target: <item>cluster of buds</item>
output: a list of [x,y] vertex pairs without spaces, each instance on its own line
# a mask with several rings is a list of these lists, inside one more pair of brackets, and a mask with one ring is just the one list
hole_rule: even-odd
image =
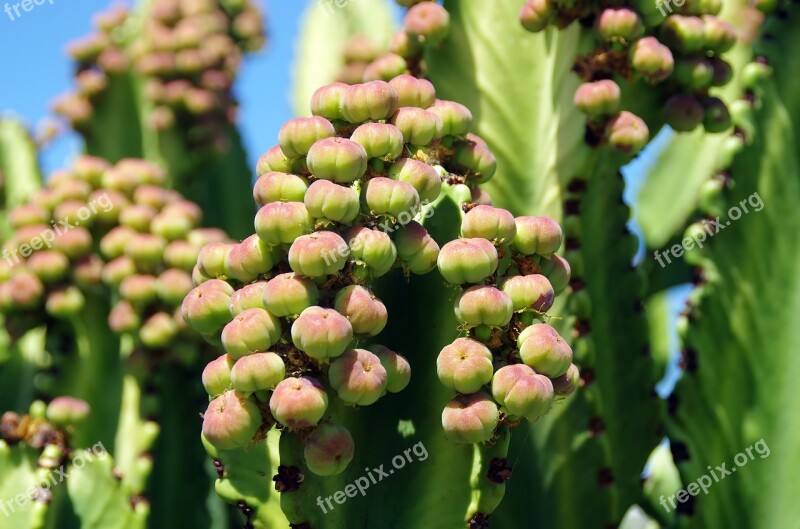
[[495,160],[481,140],[468,134],[472,114],[459,103],[437,100],[431,83],[404,74],[389,82],[375,81],[348,86],[339,82],[319,88],[311,98],[312,117],[291,119],[280,129],[279,142],[259,159],[253,195],[259,209],[254,220],[255,233],[240,243],[212,243],[202,248],[193,277],[198,284],[182,302],[186,322],[210,341],[220,341],[226,353],[206,366],[203,383],[212,400],[204,417],[203,434],[209,452],[238,448],[262,438],[273,424],[296,432],[305,444],[305,457],[309,470],[323,476],[341,472],[353,456],[354,443],[347,429],[329,420],[328,399],[337,398],[346,406],[373,405],[383,394],[401,391],[410,381],[410,366],[404,358],[387,347],[371,342],[387,325],[387,308],[370,289],[373,279],[397,270],[407,274],[425,274],[435,269],[440,248],[419,221],[433,213],[432,206],[446,185],[473,185],[492,176]]
[[556,397],[568,395],[576,389],[579,379],[578,369],[572,362],[572,350],[556,330],[544,322],[556,296],[569,285],[570,269],[566,261],[554,253],[560,248],[563,236],[560,226],[549,217],[514,217],[509,211],[487,205],[469,207],[462,221],[460,238],[443,245],[438,260],[439,271],[447,282],[462,288],[454,303],[455,316],[468,337],[460,337],[442,349],[437,360],[437,373],[442,384],[459,394],[445,406],[442,416],[442,424],[448,438],[459,443],[480,443],[490,441],[500,423],[513,425],[523,418],[534,421],[549,411]]
[[[709,89],[727,84],[732,76],[731,66],[719,56],[733,46],[737,37],[731,25],[714,16],[722,8],[719,0],[673,2],[680,12],[645,22],[641,13],[631,6],[606,7],[596,14],[589,5],[577,10],[572,3],[561,0],[527,0],[520,13],[521,24],[529,31],[538,32],[551,25],[564,27],[575,20],[594,20],[594,30],[599,46],[589,54],[578,58],[574,69],[584,82],[575,93],[575,104],[587,117],[587,139],[592,145],[607,144],[622,152],[634,154],[642,149],[649,140],[649,130],[644,120],[631,112],[621,109],[621,89],[614,76],[629,82],[640,80],[652,85],[662,84],[665,93],[664,119],[674,129],[680,132],[693,130],[701,123],[708,132],[721,132],[730,126],[730,116],[724,102],[708,93]],[[672,14],[673,4],[665,4]]]
[[[78,127],[91,117],[93,100],[105,89],[110,76],[125,72],[129,63],[134,71],[147,79],[143,94],[152,104],[152,111],[147,117],[149,126],[158,131],[188,126],[192,131],[191,137],[199,142],[213,142],[220,125],[234,122],[236,105],[230,90],[241,63],[243,53],[260,49],[264,40],[261,16],[257,8],[249,1],[232,3],[213,0],[163,0],[153,4],[143,20],[136,19],[126,24],[127,16],[124,10],[117,7],[97,19],[98,32],[71,45],[71,54],[79,62],[78,91],[61,98],[54,106],[57,112],[66,116]],[[130,40],[130,44],[122,45],[123,39]],[[135,31],[135,39],[128,38]]]
[[433,1],[421,0],[398,0],[399,4],[409,8],[403,19],[402,28],[393,35],[385,53],[380,53],[379,49],[364,35],[356,35],[346,43],[343,53],[345,65],[339,76],[339,81],[348,84],[377,80],[389,81],[398,76],[405,74],[420,76],[424,70],[423,53],[424,49],[438,46],[449,34],[450,22],[449,13],[440,5]]
[[73,318],[83,309],[87,293],[111,290],[115,303],[108,317],[109,328],[118,333],[132,334],[138,350],[176,353],[178,361],[191,362],[200,341],[194,333],[186,332],[178,307],[193,286],[191,274],[201,247],[212,240],[228,240],[221,230],[198,228],[202,214],[197,205],[184,199],[178,193],[164,188],[165,175],[160,168],[144,160],[125,159],[112,166],[100,158],[83,156],[76,160],[72,169],[56,172],[48,179],[47,186],[35,194],[28,203],[9,212],[14,235],[4,246],[0,287],[0,309],[7,313],[6,324],[16,331],[24,331],[41,319],[42,310],[54,318]]

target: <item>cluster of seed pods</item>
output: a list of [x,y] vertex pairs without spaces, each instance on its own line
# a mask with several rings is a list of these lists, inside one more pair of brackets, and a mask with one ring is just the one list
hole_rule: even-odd
[[188,324],[210,340],[220,340],[226,353],[207,365],[202,381],[212,400],[204,417],[203,432],[206,442],[217,449],[234,449],[258,439],[275,423],[296,432],[306,444],[305,455],[309,470],[324,476],[341,472],[353,456],[353,440],[345,428],[330,421],[329,397],[351,406],[371,405],[387,392],[400,392],[410,381],[410,366],[404,358],[383,345],[366,345],[387,325],[387,308],[370,290],[371,281],[395,269],[406,274],[425,274],[435,269],[440,248],[419,221],[428,216],[444,185],[476,184],[494,173],[494,159],[480,138],[468,134],[472,114],[456,102],[437,100],[431,83],[403,74],[388,82],[376,81],[353,85],[334,83],[318,89],[311,99],[312,117],[291,119],[280,129],[279,142],[259,159],[253,197],[259,208],[254,221],[255,234],[239,243],[213,243],[202,248],[194,275],[197,286],[183,301],[183,315]]
[[563,236],[560,226],[549,217],[514,216],[506,210],[483,204],[470,207],[463,218],[460,238],[443,245],[438,260],[439,271],[447,282],[462,287],[454,303],[455,316],[468,336],[459,338],[442,349],[437,360],[437,373],[442,384],[459,394],[445,406],[442,416],[442,424],[448,438],[461,443],[481,443],[490,441],[500,423],[514,424],[523,418],[534,421],[549,411],[556,397],[570,394],[576,389],[579,379],[578,369],[572,362],[572,350],[554,328],[545,322],[556,295],[568,286],[570,275],[569,263],[555,253],[561,245]]
[[6,324],[17,333],[27,331],[43,311],[53,318],[68,319],[81,313],[87,295],[110,288],[114,304],[107,322],[114,332],[133,335],[137,350],[162,352],[173,360],[191,364],[201,340],[186,329],[178,309],[184,297],[193,287],[191,274],[201,247],[212,240],[228,240],[221,230],[199,228],[202,213],[197,205],[184,199],[178,193],[164,188],[164,172],[156,165],[140,159],[125,159],[112,166],[100,158],[80,156],[72,168],[51,174],[46,187],[34,194],[28,203],[9,212],[14,235],[4,246],[0,287],[0,307],[7,315]]
[[153,107],[147,117],[149,126],[158,131],[186,127],[192,130],[191,138],[197,142],[212,141],[218,126],[234,122],[236,105],[231,90],[244,53],[259,49],[264,41],[261,14],[250,1],[232,3],[215,0],[162,0],[153,3],[143,19],[131,17],[121,8],[114,8],[96,19],[99,32],[72,44],[70,51],[79,64],[77,79],[78,91],[61,97],[54,109],[69,118],[78,128],[92,116],[92,103],[105,89],[111,77],[126,72],[128,64],[146,79],[144,94]]
[[605,143],[623,152],[636,153],[649,141],[649,129],[640,117],[629,111],[621,110],[621,89],[614,76],[629,82],[640,80],[653,85],[660,84],[666,100],[663,109],[665,121],[677,132],[690,131],[702,124],[708,132],[721,132],[730,127],[730,116],[724,103],[718,98],[709,95],[709,89],[727,84],[732,76],[732,68],[719,56],[734,45],[736,36],[733,26],[715,16],[722,7],[721,0],[690,0],[679,2],[664,1],[653,5],[641,4],[598,8],[590,3],[578,8],[572,3],[561,0],[527,0],[520,13],[520,23],[530,32],[539,32],[551,25],[562,28],[579,19],[584,23],[592,21],[598,44],[594,51],[577,59],[574,69],[584,82],[575,93],[575,105],[587,115],[587,140],[596,145]]

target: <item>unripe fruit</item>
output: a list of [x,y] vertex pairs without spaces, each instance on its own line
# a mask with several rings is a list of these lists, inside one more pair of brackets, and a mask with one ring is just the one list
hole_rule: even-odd
[[418,57],[421,52],[421,47],[418,41],[411,39],[408,34],[401,30],[402,31],[396,31],[392,36],[389,43],[389,51],[402,57],[408,60]]
[[280,248],[268,245],[257,235],[251,235],[238,244],[234,244],[227,256],[226,269],[233,278],[243,282],[249,282],[254,280],[260,275],[265,274],[271,270],[281,258]]
[[265,308],[278,317],[285,317],[297,315],[318,302],[319,294],[317,287],[311,280],[294,273],[286,273],[278,275],[266,282],[263,288],[263,301]]
[[412,273],[420,275],[425,274],[436,268],[439,251],[439,246],[423,226],[414,220],[396,230],[394,241],[398,257],[403,263],[405,268]]
[[465,395],[459,395],[448,403],[442,413],[442,425],[446,436],[450,441],[458,443],[481,443],[489,441],[492,437],[499,420],[499,412],[497,406],[488,394],[481,392]]
[[488,240],[481,238],[473,239],[456,239],[445,244],[439,253],[437,263],[439,270],[445,280],[451,284],[478,283],[489,277],[497,270],[498,262],[497,250]]
[[119,220],[120,224],[139,232],[144,232],[149,231],[151,222],[158,212],[150,206],[143,204],[133,204],[127,206],[122,209],[119,215]]
[[343,83],[331,83],[317,89],[312,96],[311,101],[311,113],[316,116],[320,116],[330,120],[339,120],[343,118],[340,108],[342,99],[349,86]]
[[350,433],[344,426],[327,423],[318,426],[307,439],[304,450],[304,460],[310,471],[319,476],[332,476],[342,473],[353,458],[354,448],[354,442]]
[[438,44],[448,36],[450,20],[449,14],[445,8],[433,2],[424,2],[419,4],[412,6],[407,13],[403,21],[403,27],[409,37],[418,41],[425,46],[434,46]]
[[[733,68],[728,62],[718,57],[713,57],[710,59],[713,73],[712,77],[711,86],[723,86],[729,83],[733,77]],[[746,70],[743,70],[742,75],[743,80],[746,79]],[[747,87],[746,81],[745,86]]]
[[337,233],[329,231],[319,231],[311,234],[298,237],[292,244],[288,253],[288,259],[291,269],[297,274],[313,278],[336,274],[343,268],[346,263],[349,249],[343,239]]
[[53,248],[63,253],[72,260],[85,256],[92,251],[92,237],[89,231],[81,227],[74,227],[69,231],[63,232],[57,236],[53,244]]
[[381,80],[388,81],[398,76],[408,73],[408,65],[405,59],[399,55],[390,52],[382,55],[367,65],[363,73],[363,81]]
[[437,115],[421,108],[413,107],[400,107],[393,115],[390,122],[397,127],[402,133],[405,143],[418,146],[424,146],[429,144],[435,140],[441,138],[443,130],[443,126],[441,121]]
[[143,233],[137,233],[131,239],[129,245],[126,249],[125,253],[134,260],[138,268],[148,270],[156,268],[160,263],[167,241],[163,238],[155,235]]
[[601,38],[607,41],[614,41],[631,42],[639,38],[642,34],[644,29],[640,17],[634,10],[627,8],[605,8],[596,19],[596,29]]
[[664,106],[664,116],[666,123],[676,131],[681,132],[687,132],[695,129],[703,120],[703,108],[699,101],[693,96],[684,94],[676,94],[668,99]]
[[65,396],[55,397],[47,406],[46,411],[47,420],[52,423],[60,426],[77,425],[86,419],[90,412],[90,406],[84,401],[73,397]]
[[500,368],[494,375],[492,382],[492,394],[494,398],[500,405],[503,412],[514,417],[524,417],[533,421],[546,414],[551,408],[554,398],[554,392],[552,383],[546,376],[537,374],[529,366],[522,364],[514,364]]
[[231,359],[235,360],[254,353],[266,351],[281,338],[281,323],[274,315],[263,309],[254,308],[243,311],[234,317],[223,329],[221,338],[223,346]]
[[388,82],[394,88],[398,95],[398,105],[401,107],[416,107],[424,109],[428,108],[436,102],[435,88],[427,79],[420,79],[413,76],[404,74],[395,77]]
[[335,298],[334,307],[336,311],[347,317],[351,324],[353,333],[370,337],[379,334],[387,324],[388,314],[385,305],[370,291],[359,285],[349,285],[338,292]]
[[46,207],[32,203],[16,206],[9,212],[9,217],[12,228],[17,229],[27,226],[36,225],[45,225],[49,223],[51,219],[50,211]]
[[377,121],[390,118],[399,105],[399,96],[388,82],[377,80],[349,86],[341,96],[340,105],[341,113],[344,119],[351,123],[359,123],[371,120]]
[[129,302],[122,300],[114,305],[108,316],[108,320],[109,328],[114,332],[119,334],[132,332],[139,328],[141,324],[141,320],[137,311]]
[[167,347],[179,331],[178,325],[174,319],[170,314],[162,312],[158,312],[146,320],[142,325],[139,331],[139,336],[143,344],[147,347],[153,349],[158,349]]
[[521,24],[527,31],[535,33],[544,30],[547,26],[555,13],[554,6],[552,0],[527,0],[523,6],[519,14],[519,20]]
[[497,208],[487,205],[478,205],[467,212],[462,221],[461,228],[461,236],[469,238],[482,238],[493,242],[494,244],[501,245],[509,243],[515,239],[516,229],[515,219],[513,215],[505,209]]
[[410,184],[417,192],[419,197],[422,202],[433,202],[439,195],[441,191],[442,179],[438,172],[431,166],[423,162],[410,158],[401,158],[392,164],[389,168],[387,175],[389,178]]
[[327,220],[344,224],[351,224],[358,215],[360,206],[358,193],[351,188],[325,180],[317,180],[310,185],[304,197],[304,203],[308,212],[317,220]]
[[566,373],[553,379],[552,380],[555,395],[560,396],[568,396],[576,390],[580,383],[580,374],[578,368],[573,364],[571,364]]
[[104,264],[101,258],[95,254],[91,254],[75,262],[72,275],[75,282],[79,287],[86,288],[96,286],[102,283],[102,273]]
[[113,190],[97,189],[90,194],[88,201],[89,204],[95,204],[100,207],[93,208],[93,216],[99,222],[107,224],[116,224],[123,209],[129,205],[129,201],[122,193]]
[[411,375],[411,368],[409,362],[402,356],[382,345],[376,345],[370,346],[369,350],[378,357],[387,374],[387,382],[386,389],[388,392],[395,393],[402,391],[409,384]]
[[515,218],[516,232],[514,239],[514,246],[522,255],[540,255],[547,256],[552,254],[560,248],[563,238],[563,234],[560,226],[556,221],[549,217],[543,216],[523,216]]
[[262,207],[271,202],[302,202],[309,184],[305,178],[295,175],[273,171],[268,171],[260,176],[255,183],[253,190],[253,196],[257,206]]
[[150,303],[156,300],[158,296],[158,285],[156,276],[143,274],[136,274],[122,280],[119,289],[121,297],[133,303],[142,305]]
[[364,227],[358,226],[349,230],[345,236],[350,250],[350,259],[365,264],[369,269],[373,278],[379,277],[387,273],[393,266],[397,258],[397,251],[394,244],[386,233]]
[[295,118],[286,122],[281,128],[279,132],[279,144],[283,153],[289,158],[294,158],[306,155],[311,147],[316,141],[334,136],[336,132],[334,127],[327,119],[317,116],[307,117]]
[[292,325],[291,332],[292,340],[295,346],[312,358],[321,361],[340,356],[347,348],[353,337],[353,329],[348,319],[332,309],[313,306],[304,310]]
[[721,54],[731,49],[736,42],[737,36],[735,28],[729,23],[712,15],[704,15],[702,18],[704,47],[715,54]]
[[673,56],[669,48],[660,43],[655,37],[649,36],[638,40],[630,47],[630,61],[632,68],[648,81],[652,83],[657,83],[667,78],[673,72],[674,62]]
[[364,147],[353,141],[343,138],[335,137],[321,140],[315,143],[310,149],[306,160],[309,169],[316,178],[330,180],[339,183],[349,183],[362,177],[366,170],[368,157]]
[[270,398],[269,404],[272,415],[279,423],[290,428],[302,428],[316,425],[324,415],[328,404],[328,397],[322,385],[315,378],[305,377],[289,377],[278,383]]
[[522,330],[517,341],[522,361],[538,373],[554,378],[563,375],[569,367],[572,361],[572,350],[554,328],[544,323],[536,323]]
[[280,145],[275,145],[266,151],[259,159],[257,163],[256,170],[257,175],[260,176],[270,171],[288,173],[292,172],[295,162],[287,157],[281,149]]
[[633,154],[637,153],[646,145],[649,140],[649,130],[643,120],[639,117],[627,111],[622,111],[611,119],[607,124],[605,132],[607,142],[616,149],[624,153]]
[[420,201],[418,193],[412,185],[405,182],[384,177],[376,177],[369,180],[364,191],[365,201],[371,212],[378,215],[386,215],[397,218],[404,212],[412,217],[416,212]]
[[714,69],[710,60],[704,57],[679,58],[675,63],[674,76],[675,80],[688,90],[701,90],[710,86],[714,78]]
[[338,397],[346,403],[365,406],[375,403],[385,391],[387,383],[387,372],[376,355],[364,349],[349,349],[330,364],[328,375],[331,386],[337,393]]
[[[84,201],[71,199],[60,203],[54,208],[53,217],[56,219],[63,219],[70,225],[82,224],[85,226],[91,226],[92,217],[91,210],[89,209]],[[89,213],[83,221],[80,217],[82,213],[81,212]]]
[[[197,226],[201,221],[203,216],[203,212],[198,205],[187,200],[182,200],[179,197],[165,206],[161,213],[169,215],[179,215],[188,219],[193,226]],[[221,232],[223,240],[227,238],[227,235],[223,232]]]
[[53,250],[45,250],[34,253],[27,260],[27,267],[44,283],[53,283],[65,277],[70,270],[70,262],[64,254]]
[[271,202],[260,208],[255,217],[254,225],[256,233],[266,244],[289,244],[302,235],[312,231],[314,224],[313,219],[302,202]]
[[272,352],[262,352],[243,357],[236,361],[230,372],[230,380],[234,389],[243,393],[248,394],[263,390],[271,390],[285,378],[285,365],[280,356]]
[[399,157],[403,153],[404,140],[402,132],[396,127],[390,124],[374,123],[366,123],[356,128],[350,139],[359,144],[364,148],[368,158],[378,158],[387,161],[392,161]]
[[158,276],[157,285],[158,296],[161,300],[170,305],[179,305],[188,293],[192,290],[193,286],[191,275],[187,272],[180,269],[172,268],[164,271]]
[[188,234],[195,226],[190,218],[181,214],[176,211],[171,212],[164,211],[153,218],[150,226],[150,230],[152,234],[160,236],[168,241],[172,241],[185,238]]
[[231,372],[232,362],[226,353],[213,360],[206,365],[202,374],[202,382],[205,389],[209,396],[215,397],[222,394],[231,387]]
[[342,54],[345,63],[348,64],[359,62],[369,62],[375,59],[381,53],[371,38],[363,34],[355,34],[346,40]]
[[84,307],[85,303],[85,298],[81,291],[75,285],[59,288],[50,292],[45,303],[45,309],[48,314],[57,318],[65,318],[77,315]]
[[552,285],[556,295],[560,294],[569,284],[571,273],[571,269],[567,260],[557,255],[552,255],[549,260],[543,260],[541,263],[541,273],[546,276]]
[[457,102],[445,100],[437,100],[434,104],[427,108],[428,111],[438,116],[442,124],[442,136],[465,136],[468,132],[472,122],[473,118],[471,111],[465,106]]
[[503,327],[509,323],[513,313],[513,305],[511,299],[508,295],[494,287],[483,285],[477,285],[469,288],[459,294],[454,303],[455,313],[457,320],[469,328],[484,325],[491,327]]
[[732,123],[732,119],[727,107],[723,101],[715,97],[708,97],[703,100],[704,113],[703,118],[703,125],[706,131],[710,133],[718,133],[729,129]]
[[[232,316],[236,316],[243,311],[252,308],[258,308],[268,310],[264,298],[267,282],[265,281],[259,281],[244,286],[232,294],[230,304],[230,311]],[[271,311],[275,316],[281,316]]]
[[661,28],[661,34],[665,43],[671,48],[675,49],[684,54],[689,54],[702,50],[705,44],[704,25],[703,20],[697,17],[677,15],[670,15],[664,22]]
[[579,86],[574,98],[574,102],[578,109],[590,116],[592,118],[598,118],[612,115],[618,111],[620,102],[621,92],[619,86],[613,80],[607,79],[597,81],[584,83]]
[[457,143],[453,159],[453,163],[458,170],[465,173],[465,175],[471,183],[483,183],[489,180],[494,174],[496,170],[496,160],[493,154],[483,143],[472,140]]
[[201,273],[210,278],[225,277],[229,276],[229,270],[227,266],[228,261],[228,257],[234,246],[234,243],[220,242],[212,242],[202,247],[197,257],[197,264]]
[[181,314],[188,325],[201,334],[212,334],[231,321],[231,315],[229,309],[230,299],[234,289],[222,280],[211,279],[194,288],[186,297],[182,303]]
[[538,312],[546,313],[552,306],[555,295],[554,290],[548,279],[544,275],[538,274],[532,274],[523,276],[514,276],[504,279],[500,285],[501,290],[510,296],[512,302],[514,311],[518,311],[528,309],[532,309]]
[[180,240],[169,243],[165,248],[163,257],[164,263],[167,267],[179,268],[186,271],[191,271],[195,265],[199,254],[200,248],[189,242]]
[[250,398],[246,398],[233,391],[227,391],[210,402],[203,419],[202,433],[208,442],[215,447],[222,450],[231,450],[245,446],[251,441],[261,425],[261,414],[257,404]]
[[489,349],[480,342],[467,338],[459,338],[442,349],[437,359],[437,375],[442,384],[449,389],[465,394],[475,393],[484,385],[491,381],[493,374],[493,357]]

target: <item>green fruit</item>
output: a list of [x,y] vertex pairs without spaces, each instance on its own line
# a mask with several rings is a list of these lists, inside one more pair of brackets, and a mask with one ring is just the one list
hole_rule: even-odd
[[542,216],[523,216],[515,218],[516,231],[514,239],[514,248],[524,255],[540,255],[547,256],[552,254],[560,248],[563,240],[563,233],[559,224],[550,217]]
[[538,373],[554,378],[563,375],[572,363],[572,350],[554,328],[542,323],[536,323],[524,329],[520,334],[517,341],[521,358],[525,364],[532,368]]
[[344,119],[351,123],[360,123],[370,120],[374,121],[388,119],[398,107],[399,101],[399,96],[392,86],[384,81],[376,80],[359,84],[355,84],[347,88],[341,96],[340,105],[341,113]]
[[513,314],[513,305],[511,299],[508,295],[494,287],[485,285],[477,285],[469,288],[459,294],[454,303],[455,314],[458,321],[468,328],[485,325],[491,327],[503,327],[508,324]]
[[458,443],[482,443],[490,440],[499,421],[499,412],[497,406],[490,396],[483,392],[466,395],[459,395],[448,403],[442,413],[442,426],[446,436],[450,441]]
[[47,406],[46,411],[47,420],[52,423],[61,426],[73,426],[81,423],[87,418],[90,412],[90,406],[84,401],[73,397],[63,396],[54,398]]
[[388,81],[398,76],[409,73],[407,61],[401,56],[390,52],[377,57],[375,60],[368,64],[363,73],[363,81],[370,81],[379,80]]
[[234,317],[222,330],[222,343],[230,358],[235,361],[245,356],[258,352],[265,352],[281,338],[281,323],[274,315],[263,309],[254,308],[245,310]]
[[394,88],[398,95],[398,107],[416,107],[426,109],[431,106],[436,102],[436,96],[435,89],[431,82],[425,79],[420,79],[411,75],[403,74],[390,79],[389,84]]
[[261,413],[256,403],[250,398],[246,398],[233,391],[228,391],[211,401],[203,417],[202,433],[206,440],[215,447],[222,450],[231,450],[245,446],[249,444],[261,425]]
[[238,359],[230,370],[230,380],[234,389],[245,394],[249,394],[263,390],[271,390],[285,378],[285,364],[278,354],[271,352],[260,352]]
[[246,283],[254,280],[260,276],[267,273],[275,266],[282,256],[281,252],[279,247],[267,245],[258,235],[251,235],[240,243],[232,245],[226,259],[225,266],[231,277]]
[[633,42],[642,35],[644,28],[641,20],[638,14],[634,10],[627,8],[606,8],[598,16],[595,23],[596,30],[600,37],[607,41]]
[[420,275],[426,274],[436,268],[440,249],[438,245],[423,226],[414,220],[396,230],[394,241],[398,258],[403,264],[405,269],[412,273]]
[[349,183],[359,179],[363,176],[366,170],[368,157],[364,147],[354,141],[337,137],[320,140],[310,148],[306,161],[309,169],[314,176],[319,179],[331,180],[338,183]]
[[551,380],[554,388],[554,392],[556,396],[567,396],[573,393],[577,389],[580,384],[580,374],[578,368],[573,364],[571,364],[566,373]]
[[452,161],[457,170],[465,175],[470,183],[483,183],[491,179],[496,170],[497,164],[496,160],[492,152],[483,144],[472,140],[459,142],[456,146]]
[[402,356],[382,345],[373,345],[368,349],[378,357],[387,374],[387,384],[386,389],[388,392],[395,393],[402,391],[409,384],[411,375],[411,368],[409,362]]
[[432,106],[427,107],[427,110],[437,115],[442,123],[442,136],[454,136],[463,137],[468,133],[473,120],[473,116],[470,110],[465,106],[457,102],[445,100],[436,100]]
[[636,154],[646,145],[649,140],[649,130],[643,119],[627,111],[623,111],[618,114],[609,120],[606,126],[605,135],[606,140],[610,146],[621,152],[629,154]]
[[267,310],[276,316],[281,317],[282,315],[276,313],[268,308],[264,298],[267,288],[267,281],[259,281],[244,286],[232,294],[230,304],[230,311],[232,316],[235,316],[247,309],[254,308],[259,308]]
[[436,170],[431,166],[423,162],[410,158],[401,158],[393,163],[389,168],[387,175],[390,179],[408,183],[417,191],[419,198],[423,203],[428,202],[433,202],[440,195],[442,184],[442,178]]
[[532,274],[523,276],[514,276],[503,279],[499,286],[502,291],[509,295],[512,301],[514,311],[519,311],[527,309],[532,309],[538,312],[546,313],[551,308],[554,301],[555,294],[552,286],[546,277],[540,274]]
[[443,131],[443,126],[441,121],[437,115],[421,108],[413,107],[399,107],[391,119],[391,123],[397,127],[402,133],[405,143],[417,146],[425,146],[441,138]]
[[350,433],[345,427],[330,423],[326,423],[318,426],[311,434],[306,441],[304,451],[304,460],[310,471],[319,476],[331,476],[341,474],[352,460],[354,452],[354,442]]
[[202,334],[212,334],[220,329],[232,319],[229,308],[231,295],[233,294],[233,288],[222,280],[211,279],[194,288],[183,301],[181,311],[183,318],[190,327]]
[[209,396],[214,397],[222,394],[231,388],[231,372],[232,362],[228,355],[224,354],[213,360],[206,365],[202,374],[202,382],[205,389]]
[[281,128],[279,132],[279,144],[284,155],[288,158],[295,158],[306,155],[311,147],[316,141],[334,136],[336,132],[334,127],[326,118],[316,116],[305,118],[306,117],[295,118],[286,122]]
[[348,90],[348,85],[341,83],[332,83],[321,87],[314,92],[311,99],[311,111],[313,115],[320,116],[329,120],[340,120],[344,118],[340,109],[341,103],[344,93]]
[[353,329],[348,319],[332,309],[313,306],[304,310],[292,325],[291,331],[292,341],[296,347],[312,358],[322,361],[337,357],[344,353],[353,338]]
[[304,198],[304,203],[309,213],[317,220],[326,220],[348,225],[352,223],[358,215],[360,209],[359,196],[357,192],[351,188],[325,180],[315,180],[308,189]]
[[450,25],[450,19],[448,11],[443,7],[433,2],[424,2],[413,6],[409,9],[403,21],[403,28],[410,38],[420,42],[423,46],[430,47],[435,46],[445,39],[449,33]]
[[316,425],[324,415],[328,404],[328,397],[323,387],[316,379],[307,376],[286,378],[277,385],[270,398],[269,404],[272,415],[279,423],[290,428],[303,428]]
[[308,308],[318,303],[319,293],[317,287],[313,281],[292,272],[278,275],[266,282],[263,289],[263,302],[267,310],[278,317],[286,317],[298,315]]
[[260,208],[256,215],[254,223],[256,233],[266,244],[289,244],[302,235],[309,233],[313,230],[314,223],[313,219],[302,202],[271,202]]
[[537,374],[529,366],[522,364],[514,364],[499,368],[492,379],[492,394],[494,398],[500,405],[503,412],[513,417],[524,417],[533,421],[549,412],[554,400],[554,391],[552,383],[546,376]]
[[335,298],[334,305],[335,310],[346,317],[350,322],[354,334],[371,337],[380,333],[386,325],[388,317],[386,306],[372,292],[359,285],[349,285],[338,292]]
[[260,176],[254,185],[253,192],[253,196],[257,206],[262,207],[271,202],[303,202],[305,194],[309,185],[307,180],[299,176],[280,172],[268,171]]
[[438,257],[437,264],[440,272],[446,281],[451,284],[479,283],[493,274],[497,270],[498,262],[497,250],[488,240],[480,238],[472,239],[459,239],[446,243],[442,248]]
[[607,79],[597,81],[584,83],[578,87],[578,89],[575,94],[574,102],[577,108],[591,117],[595,119],[615,114],[619,110],[621,93],[619,86],[613,80]]
[[364,349],[350,349],[330,363],[328,377],[332,388],[345,403],[364,406],[372,404],[378,400],[386,391],[387,379],[387,373],[376,355]]
[[664,106],[664,116],[666,123],[676,131],[681,132],[687,132],[695,129],[703,120],[703,108],[699,101],[693,96],[685,94],[676,94],[668,99]]
[[313,278],[336,274],[342,270],[346,263],[349,249],[346,243],[337,233],[329,231],[319,231],[311,234],[298,237],[292,244],[288,253],[288,259],[291,269],[297,274]]
[[403,134],[398,128],[391,124],[375,123],[370,122],[359,126],[353,133],[349,139],[359,144],[364,148],[368,158],[378,158],[385,161],[392,161],[399,157],[403,153],[404,141]]
[[163,312],[157,312],[145,321],[139,330],[139,337],[145,347],[152,349],[162,349],[168,346],[180,331],[178,325],[170,314]]
[[491,381],[493,374],[493,357],[489,349],[478,341],[467,338],[459,338],[442,349],[437,359],[437,374],[440,381],[447,388],[465,394],[475,393],[483,386]]
[[674,67],[674,61],[673,56],[669,48],[660,43],[655,37],[649,36],[638,40],[630,47],[629,58],[632,68],[646,80],[652,83],[656,83],[662,81],[671,75]]
[[467,212],[462,221],[461,228],[461,236],[469,238],[482,238],[491,241],[497,245],[503,245],[514,240],[516,233],[516,226],[514,216],[507,210],[486,205],[477,205]]

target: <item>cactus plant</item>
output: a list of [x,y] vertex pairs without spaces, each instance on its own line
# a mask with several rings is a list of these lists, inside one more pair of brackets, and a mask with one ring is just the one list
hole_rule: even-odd
[[[786,407],[796,375],[796,266],[797,132],[800,110],[792,85],[799,69],[781,55],[797,47],[797,7],[787,2],[705,1],[605,4],[542,0],[503,1],[489,9],[479,2],[398,0],[402,19],[393,26],[388,0],[313,4],[302,25],[293,99],[297,117],[284,123],[250,172],[237,133],[234,82],[242,57],[264,44],[261,17],[248,0],[169,0],[111,9],[96,19],[96,33],[72,45],[76,87],[54,106],[84,138],[86,152],[42,183],[35,146],[20,124],[0,119],[3,259],[0,263],[0,407],[1,527],[171,527],[178,524],[201,528],[485,527],[790,527],[800,513],[786,490],[800,464],[791,444],[798,430]],[[680,379],[665,390],[674,344],[678,343]],[[679,286],[691,287],[680,316],[669,316]],[[61,471],[69,475],[65,486],[52,481]]]

